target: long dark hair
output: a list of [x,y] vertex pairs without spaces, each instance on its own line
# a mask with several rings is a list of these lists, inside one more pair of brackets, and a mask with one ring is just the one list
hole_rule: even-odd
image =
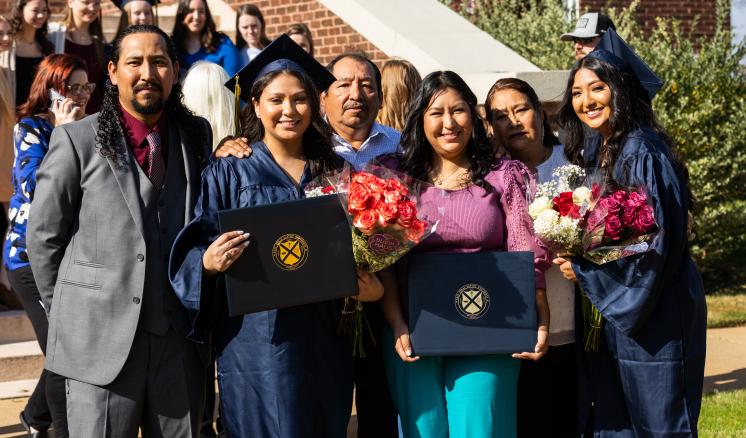
[[38,68],[37,72],[30,88],[29,96],[26,102],[18,107],[16,116],[17,120],[37,114],[45,113],[50,106],[49,90],[54,89],[63,94],[65,93],[67,82],[74,71],[81,70],[86,72],[86,65],[84,61],[76,55],[64,54],[52,54],[43,59]]
[[542,114],[543,118],[543,133],[542,144],[547,148],[551,148],[555,145],[560,144],[559,140],[552,131],[548,116],[542,107],[538,96],[533,88],[526,82],[517,78],[502,78],[495,82],[489,91],[484,105],[487,120],[491,125],[494,121],[494,114],[491,107],[491,102],[497,92],[508,89],[513,90],[522,94],[528,99],[529,103],[535,112]]
[[460,76],[451,71],[435,71],[424,78],[410,107],[408,117],[402,133],[401,139],[404,155],[402,162],[402,170],[412,177],[424,181],[428,181],[433,165],[433,148],[428,141],[425,134],[423,124],[424,115],[434,97],[449,88],[458,92],[467,104],[472,118],[473,131],[466,147],[466,153],[470,163],[469,175],[472,182],[488,192],[493,190],[491,185],[484,180],[485,176],[496,167],[496,161],[491,147],[488,141],[484,124],[477,110],[477,98]]
[[649,98],[635,74],[592,56],[587,56],[575,63],[570,73],[563,98],[558,113],[558,121],[568,134],[565,146],[565,154],[572,163],[586,167],[596,164],[585,161],[582,152],[586,140],[582,123],[573,109],[572,90],[576,73],[582,69],[587,69],[595,73],[599,79],[608,85],[611,92],[611,115],[608,122],[610,134],[598,151],[598,164],[606,173],[608,182],[615,186],[621,183],[612,179],[613,170],[623,147],[626,136],[635,129],[648,128],[662,139],[668,150],[671,162],[688,194],[690,209],[694,204],[694,199],[689,186],[689,172],[679,156],[670,138],[657,121]]
[[[303,135],[304,155],[310,164],[311,172],[314,177],[326,172],[339,168],[342,164],[342,159],[334,153],[331,144],[331,131],[328,125],[324,120],[320,112],[320,106],[319,93],[312,79],[304,73],[290,70],[278,70],[267,74],[256,80],[252,86],[250,96],[253,101],[259,101],[261,95],[265,88],[277,77],[282,74],[290,74],[297,78],[306,92],[311,108],[311,122]],[[242,111],[242,122],[243,130],[242,135],[248,139],[250,143],[261,141],[264,137],[265,131],[261,121],[256,114],[253,103],[248,103]]]
[[[126,169],[127,158],[128,154],[126,144],[122,141],[125,137],[121,119],[122,115],[119,100],[118,88],[112,84],[107,75],[102,106],[98,116],[98,128],[96,134],[97,146],[100,154],[104,157],[112,160],[121,168]],[[183,97],[180,84],[175,83],[164,105],[164,115],[168,115],[179,128],[185,131],[191,148],[200,165],[204,164],[207,158],[202,148],[208,141],[203,130],[199,129],[202,125],[198,119],[182,102]],[[122,41],[127,36],[140,33],[156,33],[165,41],[167,54],[173,65],[176,61],[176,49],[171,39],[159,27],[151,25],[135,25],[127,28],[113,41],[110,56],[110,60],[114,65],[118,65]]]
[[[205,10],[205,24],[200,34],[200,38],[201,46],[209,53],[216,51],[224,34],[218,32],[206,0],[202,0]],[[180,0],[178,6],[175,18],[175,22],[173,30],[173,40],[180,51],[186,54],[186,37],[189,33],[188,29],[184,23],[184,19],[189,11],[189,5],[191,0]]]
[[265,20],[261,11],[258,7],[252,4],[246,4],[239,7],[236,12],[236,47],[239,49],[245,48],[248,44],[244,39],[238,29],[239,20],[241,16],[248,15],[256,17],[261,24],[260,41],[261,47],[265,47],[271,42],[266,35],[266,29]]
[[[34,39],[39,45],[44,56],[51,55],[54,51],[54,46],[47,38],[48,29],[47,24],[51,14],[47,0],[45,0],[44,3],[47,10],[47,18],[45,25],[35,30]],[[9,21],[11,25],[12,29],[15,34],[19,33],[23,24],[23,9],[29,0],[17,0],[11,12]]]

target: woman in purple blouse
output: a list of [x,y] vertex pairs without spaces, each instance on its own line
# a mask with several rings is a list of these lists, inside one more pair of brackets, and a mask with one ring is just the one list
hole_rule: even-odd
[[[527,210],[526,191],[530,172],[520,161],[495,160],[483,123],[476,109],[477,101],[474,94],[456,73],[445,71],[432,73],[425,78],[412,105],[402,136],[404,155],[399,166],[408,175],[435,185],[422,194],[422,204],[435,203],[445,213],[435,232],[415,248],[415,252],[440,253],[464,253],[488,251],[534,251],[535,261],[537,314],[539,323],[536,346],[533,352],[471,356],[413,357],[405,311],[406,286],[388,285],[381,306],[391,329],[384,334],[384,353],[391,392],[400,414],[405,437],[510,437],[516,435],[516,386],[521,359],[538,360],[547,350],[549,316],[543,271],[550,266],[546,251],[538,245]],[[388,341],[394,348],[386,347]]]

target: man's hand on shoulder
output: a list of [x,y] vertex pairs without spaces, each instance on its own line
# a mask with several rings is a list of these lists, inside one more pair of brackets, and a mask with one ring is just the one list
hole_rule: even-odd
[[252,149],[249,144],[247,138],[243,137],[237,137],[229,136],[220,141],[214,153],[215,158],[224,158],[232,156],[238,158],[244,158],[249,157],[252,153]]

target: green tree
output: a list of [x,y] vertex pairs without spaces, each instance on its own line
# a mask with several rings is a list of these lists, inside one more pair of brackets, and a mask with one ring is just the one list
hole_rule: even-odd
[[[626,8],[605,10],[615,22],[618,32],[639,54],[664,81],[664,85],[653,101],[657,116],[673,140],[690,171],[692,188],[697,201],[695,216],[696,237],[692,243],[693,254],[709,282],[727,281],[741,270],[746,260],[746,111],[746,76],[740,62],[746,55],[746,40],[733,45],[733,35],[728,24],[728,0],[718,0],[716,30],[713,36],[696,39],[682,29],[681,22],[670,18],[659,18],[655,29],[646,36],[636,20],[637,0]],[[567,69],[572,63],[572,51],[566,42],[560,41],[558,37],[573,27],[574,20],[559,0],[475,0],[470,11],[462,10],[476,25],[538,66],[543,69]]]
[[[473,8],[466,8],[467,2],[463,0],[458,10],[478,27],[522,56],[544,70],[560,70],[569,68],[573,60],[572,51],[568,43],[560,40],[559,36],[569,30],[575,22],[573,13],[564,8],[560,0],[476,0]],[[454,1],[444,0],[445,4],[454,7]]]

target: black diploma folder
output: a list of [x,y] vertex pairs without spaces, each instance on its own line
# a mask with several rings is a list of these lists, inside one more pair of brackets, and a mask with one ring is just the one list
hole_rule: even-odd
[[464,254],[426,254],[414,255],[409,258],[408,275],[409,325],[412,346],[415,355],[428,356],[465,355],[498,353],[533,352],[537,339],[537,320],[535,302],[535,282],[533,252],[484,252]]
[[228,210],[218,212],[221,233],[233,230],[240,230],[250,233],[250,244],[226,272],[227,299],[230,316],[234,316],[254,312],[325,301],[357,294],[356,268],[352,252],[350,226],[337,195],[328,195],[261,206]]

